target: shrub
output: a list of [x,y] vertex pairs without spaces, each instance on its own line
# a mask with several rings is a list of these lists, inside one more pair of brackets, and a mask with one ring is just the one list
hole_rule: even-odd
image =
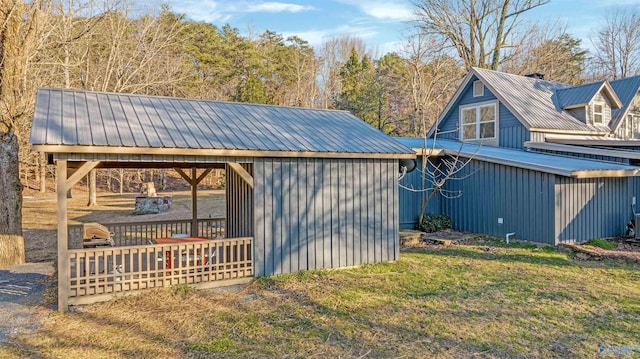
[[592,245],[598,247],[605,249],[610,250],[616,247],[618,243],[608,241],[603,239],[592,239],[587,242],[587,243]]
[[438,214],[429,213],[423,217],[422,223],[419,226],[420,229],[428,233],[435,232],[451,228],[452,224],[451,219],[447,216],[443,214],[437,215]]

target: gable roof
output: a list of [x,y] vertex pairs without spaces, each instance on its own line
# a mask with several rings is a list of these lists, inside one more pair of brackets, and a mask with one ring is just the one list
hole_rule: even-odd
[[616,130],[627,112],[633,99],[640,90],[640,75],[612,81],[611,80],[611,85],[614,90],[620,99],[623,105],[620,109],[612,110],[612,120],[610,126],[612,130]]
[[144,153],[150,149],[167,149],[179,153],[188,149],[190,154],[265,157],[275,156],[288,157],[310,156],[343,157],[348,154],[365,157],[414,157],[414,152],[395,141],[388,136],[347,112],[278,106],[115,93],[94,92],[81,90],[41,88],[37,91],[30,141],[38,150],[46,152],[68,152],[78,147],[83,147],[96,153],[109,152]]
[[[437,140],[429,139],[426,143],[426,150],[437,149],[441,150],[444,154],[493,163],[569,177],[580,178],[621,177],[635,176],[640,174],[640,167],[631,166],[607,162],[545,154],[492,146],[485,146],[473,143],[439,139]],[[425,141],[421,138],[394,138],[401,143],[418,151],[425,148]]]
[[557,106],[555,96],[555,91],[572,87],[572,86],[564,84],[490,70],[477,68],[471,68],[454,95],[450,100],[429,133],[432,134],[435,128],[449,112],[473,77],[477,77],[524,126],[531,131],[548,132],[563,132],[589,134],[604,134],[609,132],[609,128],[605,126],[595,126],[581,122]]
[[599,81],[592,83],[559,89],[556,90],[556,94],[558,105],[563,109],[569,109],[583,107],[590,103],[596,95],[602,91],[609,97],[612,109],[619,109],[623,105],[608,81]]

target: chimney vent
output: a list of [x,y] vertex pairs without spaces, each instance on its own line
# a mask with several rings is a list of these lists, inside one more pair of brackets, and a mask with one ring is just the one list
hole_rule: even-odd
[[535,72],[534,73],[526,74],[525,77],[528,77],[541,80],[544,80],[544,74],[539,73]]

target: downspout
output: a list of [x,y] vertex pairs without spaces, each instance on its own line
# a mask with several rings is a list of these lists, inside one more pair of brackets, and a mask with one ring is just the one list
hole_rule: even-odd
[[514,232],[510,232],[512,233],[507,233],[506,236],[506,244],[509,244],[509,239],[510,237],[515,235],[516,233]]

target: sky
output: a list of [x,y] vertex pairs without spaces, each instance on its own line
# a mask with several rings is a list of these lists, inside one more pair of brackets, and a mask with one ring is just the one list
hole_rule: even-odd
[[[377,49],[380,54],[399,50],[400,44],[405,37],[415,18],[413,0],[285,0],[281,1],[241,0],[165,0],[175,12],[186,14],[191,20],[208,22],[218,26],[228,23],[239,29],[242,34],[259,34],[268,29],[287,36],[295,35],[307,41],[314,47],[320,46],[325,39],[346,34],[358,36],[364,40],[370,49]],[[640,9],[640,0],[552,0],[547,4],[525,13],[525,19],[550,24],[558,23],[565,26],[569,34],[582,40],[582,47],[589,49],[593,48],[590,39],[593,35],[593,29],[606,13],[618,9],[624,10],[636,8]]]

